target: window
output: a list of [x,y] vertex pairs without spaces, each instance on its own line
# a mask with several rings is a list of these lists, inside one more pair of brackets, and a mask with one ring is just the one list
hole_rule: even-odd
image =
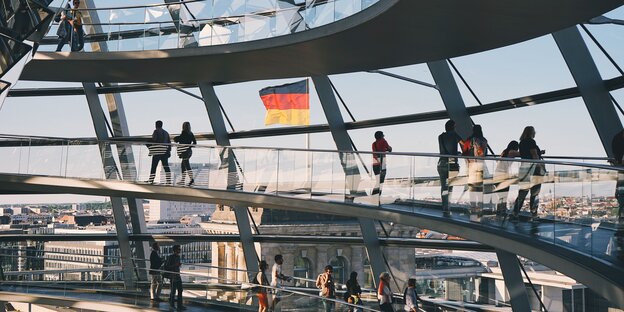
[[330,262],[330,264],[333,268],[333,276],[335,281],[341,284],[344,284],[348,278],[347,277],[347,268],[346,266],[347,262],[345,258],[341,256],[338,256]]
[[[307,258],[305,258],[298,256],[294,260],[294,277],[297,278],[307,279],[311,279],[311,266],[312,268],[311,261]],[[295,287],[313,287],[312,282],[307,281],[298,279],[295,279]]]

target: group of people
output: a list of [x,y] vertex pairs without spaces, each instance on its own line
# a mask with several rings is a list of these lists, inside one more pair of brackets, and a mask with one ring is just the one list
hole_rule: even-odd
[[[500,155],[501,159],[496,166],[494,177],[495,187],[494,191],[498,196],[496,211],[498,215],[505,215],[507,211],[507,196],[510,185],[509,180],[510,176],[509,172],[511,159],[518,157],[529,160],[540,160],[545,151],[540,149],[535,140],[536,130],[531,126],[526,126],[520,137],[520,142],[512,140]],[[474,125],[470,136],[464,140],[455,131],[455,123],[452,119],[445,123],[445,132],[439,135],[438,139],[440,155],[460,155],[458,148],[460,146],[462,155],[473,157],[486,157],[489,147],[480,125]],[[540,180],[535,178],[547,174],[543,163],[521,162],[518,179],[519,183],[519,194],[515,201],[510,219],[514,223],[517,219],[526,197],[530,193],[530,203],[531,219],[537,222],[537,210],[539,203],[538,198],[541,187]],[[448,184],[458,175],[460,167],[458,159],[453,157],[440,157],[437,168],[440,177],[442,204],[443,212],[446,217],[450,215],[448,199],[453,187]],[[478,196],[483,194],[484,188],[483,178],[484,170],[484,162],[479,159],[469,158],[465,160],[468,166],[468,189],[471,197],[470,201],[473,208],[478,208],[480,201]]]
[[[155,129],[152,134],[150,142],[148,145],[149,155],[152,159],[149,178],[147,183],[153,184],[159,163],[161,163],[166,177],[166,182],[169,186],[172,182],[171,173],[168,160],[171,156],[172,147],[169,133],[163,129],[163,122],[159,120],[155,122]],[[192,186],[195,182],[190,164],[190,158],[192,155],[192,147],[197,144],[196,138],[191,130],[190,122],[183,122],[181,134],[174,137],[174,142],[181,144],[177,148],[176,152],[181,161],[181,177],[180,184],[185,185]],[[189,179],[188,184],[186,183],[187,174]]]
[[[497,164],[494,175],[493,192],[498,195],[496,210],[497,215],[507,215],[507,197],[510,186],[510,166],[513,158],[519,157],[528,160],[540,160],[545,153],[545,150],[540,149],[535,140],[536,132],[534,126],[526,126],[520,137],[520,142],[513,140],[508,144],[506,149],[500,154],[501,159]],[[486,157],[489,147],[480,125],[474,125],[470,136],[464,140],[455,130],[455,123],[452,119],[445,123],[445,131],[438,136],[439,150],[441,155],[460,155],[472,157]],[[529,207],[532,221],[537,222],[537,211],[539,203],[538,197],[541,189],[542,178],[547,172],[543,163],[527,162],[520,163],[518,179],[519,189],[518,195],[515,200],[510,218],[511,222],[517,222],[519,213],[524,203],[526,196],[530,193]],[[437,166],[437,170],[439,174],[441,187],[442,208],[445,216],[450,216],[449,199],[452,189],[450,183],[458,175],[460,168],[459,160],[455,157],[440,157]],[[475,210],[479,210],[480,203],[483,201],[478,199],[484,192],[484,161],[477,158],[467,158],[466,162],[468,166],[468,189],[470,196],[471,207]],[[461,148],[461,154],[458,148]]]
[[[268,265],[265,260],[260,261],[259,266],[260,270],[253,279],[252,283],[260,286],[256,292],[255,292],[259,302],[259,312],[275,311],[276,306],[281,300],[283,283],[293,281],[292,277],[284,275],[282,271],[282,266],[284,261],[283,256],[278,254],[274,258],[275,262],[271,271],[271,281],[270,284],[266,272]],[[323,300],[323,308],[325,312],[330,312],[335,310],[337,296],[336,287],[336,283],[333,276],[333,266],[326,265],[323,272],[317,276],[315,285],[319,290],[319,296],[329,300]],[[346,290],[342,297],[345,302],[349,303],[348,312],[363,312],[361,295],[362,289],[358,281],[358,272],[351,272],[350,276],[346,283]],[[392,292],[390,288],[390,273],[384,272],[379,276],[380,282],[378,286],[377,297],[382,311],[389,311],[394,312],[392,305]],[[405,303],[404,307],[405,311],[412,312],[418,311],[418,301],[420,301],[415,288],[416,283],[415,279],[408,279],[408,285],[404,292]],[[273,293],[273,298],[269,307],[269,294]]]
[[180,274],[181,258],[181,245],[174,245],[172,248],[172,254],[165,258],[160,255],[160,249],[159,244],[155,242],[152,245],[152,250],[150,256],[150,269],[149,273],[151,277],[150,290],[150,299],[155,302],[161,301],[160,297],[163,284],[163,278],[168,279],[170,283],[170,293],[168,301],[172,309],[177,307],[177,310],[185,310],[182,293],[183,291],[182,282]]
[[60,24],[57,30],[58,42],[56,52],[60,52],[66,43],[70,43],[70,48],[72,52],[84,50],[84,39],[83,18],[82,13],[79,8],[80,6],[80,0],[70,0],[64,9],[59,12],[55,19]]

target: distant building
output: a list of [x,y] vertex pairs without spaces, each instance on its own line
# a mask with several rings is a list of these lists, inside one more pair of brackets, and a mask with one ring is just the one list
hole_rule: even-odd
[[149,200],[149,217],[148,219],[149,223],[170,222],[180,222],[180,219],[185,216],[196,215],[211,215],[215,210],[215,204],[183,202],[167,201],[155,200]]
[[107,216],[99,215],[65,215],[57,219],[58,222],[63,223],[70,224],[74,224],[78,226],[99,225],[104,225],[108,224],[110,220]]

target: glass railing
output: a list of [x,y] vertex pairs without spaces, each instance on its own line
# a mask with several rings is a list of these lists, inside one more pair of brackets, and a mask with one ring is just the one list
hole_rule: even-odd
[[[274,0],[188,0],[180,3],[108,8],[81,9],[83,16],[92,16],[91,22],[84,22],[87,42],[107,42],[108,51],[131,51],[187,48],[236,43],[269,38],[291,34],[322,26],[353,15],[371,6],[380,0],[300,0],[296,1]],[[57,38],[52,35],[43,42],[49,44],[55,44]],[[57,22],[48,33],[55,34],[58,27]],[[53,50],[48,45],[40,50]]]
[[[183,146],[171,145],[170,173],[164,172],[160,164],[152,177],[150,173],[152,157],[146,143],[130,142],[97,142],[37,139],[37,145],[44,140],[49,146],[34,146],[33,139],[17,140],[11,137],[11,144],[0,148],[0,172],[25,175],[41,175],[93,179],[117,179],[121,176],[127,182],[167,185],[204,189],[227,190],[310,200],[357,204],[412,214],[426,214],[443,217],[440,174],[446,175],[448,168],[438,166],[440,154],[397,153],[383,154],[387,167],[384,183],[371,172],[372,154],[332,151],[239,147],[195,146],[190,161],[191,170],[182,173],[181,161],[175,152]],[[624,182],[624,172],[612,166],[569,161],[526,161],[515,159],[487,158],[469,158],[458,156],[458,171],[449,171],[449,178],[443,181],[449,184],[448,217],[456,221],[468,222],[574,249],[582,253],[614,262],[622,261],[622,214],[616,193],[616,185]],[[122,153],[132,150],[133,161]]]

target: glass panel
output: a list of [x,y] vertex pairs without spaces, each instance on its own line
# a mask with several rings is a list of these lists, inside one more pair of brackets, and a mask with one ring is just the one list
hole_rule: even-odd
[[361,11],[361,0],[335,0],[335,20],[343,19],[352,15],[360,11]]
[[246,0],[214,0],[213,17],[227,17],[242,16],[245,12],[245,8]]
[[315,0],[306,0],[306,12],[305,19],[307,27],[313,28],[321,26],[330,23],[334,21],[335,3],[334,1],[322,2]]
[[272,19],[269,17],[258,15],[245,15],[244,20],[245,40],[248,41],[267,38],[271,36],[271,23]]

